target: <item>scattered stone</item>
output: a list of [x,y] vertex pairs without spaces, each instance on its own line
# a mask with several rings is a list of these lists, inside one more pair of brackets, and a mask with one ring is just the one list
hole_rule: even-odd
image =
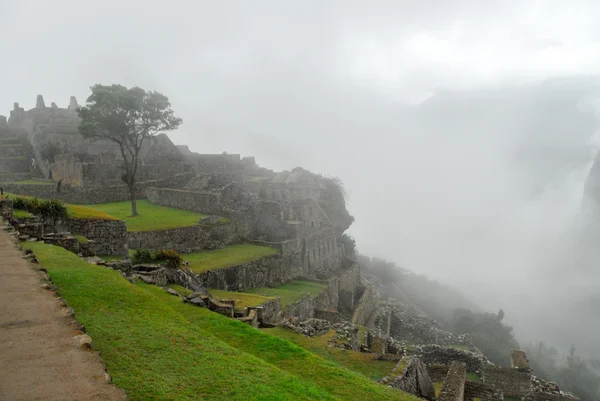
[[179,297],[181,295],[178,292],[171,288],[166,288],[166,292],[172,295]]
[[301,334],[311,337],[316,336],[322,335],[328,332],[331,327],[331,323],[329,321],[322,319],[311,318],[303,321],[299,321],[296,319],[290,319],[284,322],[282,326],[289,328],[295,332]]
[[92,340],[90,336],[86,334],[81,334],[73,337],[78,345],[82,348],[87,349],[91,348],[92,342]]

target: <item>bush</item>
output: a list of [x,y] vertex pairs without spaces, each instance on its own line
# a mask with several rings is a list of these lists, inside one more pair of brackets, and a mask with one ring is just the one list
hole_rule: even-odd
[[148,250],[142,249],[136,251],[133,256],[132,261],[133,264],[145,263],[166,262],[171,263],[178,267],[180,267],[183,261],[180,253],[172,249],[168,250],[163,250],[156,252],[152,252]]
[[57,200],[43,200],[33,197],[16,197],[13,201],[13,208],[19,210],[24,210],[35,215],[40,215],[45,218],[50,218],[55,220],[67,218],[67,207],[61,202]]

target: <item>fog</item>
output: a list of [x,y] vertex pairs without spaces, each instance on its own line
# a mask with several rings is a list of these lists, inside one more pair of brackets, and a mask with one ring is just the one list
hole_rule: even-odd
[[[569,262],[575,240],[574,227],[580,209],[585,180],[598,148],[599,80],[593,77],[600,62],[600,28],[594,18],[600,10],[596,2],[488,1],[394,1],[366,2],[352,1],[256,2],[105,1],[95,6],[73,1],[36,2],[0,1],[0,35],[4,38],[0,63],[0,113],[7,114],[15,102],[32,109],[37,93],[65,108],[72,94],[82,103],[94,83],[117,83],[160,91],[168,96],[184,124],[170,138],[200,153],[224,152],[255,156],[261,166],[281,170],[301,166],[322,175],[341,177],[349,193],[349,209],[357,219],[351,231],[363,253],[396,261],[402,266],[461,288],[467,295],[492,312],[503,307],[520,340],[546,339],[562,347],[574,342],[594,352],[593,328],[600,323],[584,309],[558,308],[568,302],[581,303],[582,285],[598,279]],[[559,320],[569,314],[569,325],[587,324],[589,328],[576,335]]]

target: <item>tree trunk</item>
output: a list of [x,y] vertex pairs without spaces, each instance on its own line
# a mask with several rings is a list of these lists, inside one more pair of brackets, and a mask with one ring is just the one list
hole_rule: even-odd
[[135,185],[130,185],[127,187],[129,187],[131,203],[131,208],[132,216],[136,216],[138,215],[136,201]]

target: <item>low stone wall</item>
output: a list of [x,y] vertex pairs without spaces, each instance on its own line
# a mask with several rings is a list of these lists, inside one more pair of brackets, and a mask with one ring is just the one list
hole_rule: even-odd
[[81,235],[90,240],[94,241],[94,248],[97,255],[118,255],[125,256],[128,254],[126,245],[127,241],[127,236],[126,225],[124,221],[116,220],[90,219],[68,219],[65,223],[69,232]]
[[478,398],[482,401],[503,401],[503,395],[501,391],[490,385],[485,383],[470,381],[466,381],[464,391],[464,401],[474,401],[475,398]]
[[358,303],[357,307],[353,315],[352,319],[352,323],[360,325],[367,325],[368,322],[373,313],[376,309],[377,305],[373,291],[372,287],[367,287],[364,292]]
[[527,372],[522,372],[512,368],[493,366],[489,366],[484,369],[484,382],[493,386],[499,390],[505,395],[515,398],[521,399],[533,390],[531,375]]
[[429,365],[427,368],[429,375],[434,383],[442,383],[445,379],[450,367],[450,365],[432,364],[434,365]]
[[[433,365],[438,364],[445,365],[449,365],[455,362],[465,363],[467,370],[475,373],[482,374],[483,370],[488,364],[484,356],[476,353],[455,348],[436,345],[425,345],[419,347],[421,357],[426,365]],[[487,373],[484,380],[487,382]]]
[[463,401],[465,388],[466,374],[466,366],[462,363],[453,363],[450,367],[447,375],[444,381],[444,384],[440,392],[438,399],[440,401]]
[[533,392],[524,397],[522,401],[580,401],[580,399],[570,394],[565,393],[561,394],[545,392]]
[[5,218],[3,219],[9,220],[13,215],[13,203],[11,199],[0,199],[0,217]]
[[129,247],[133,249],[149,249],[153,250],[174,249],[180,252],[187,253],[205,250],[210,250],[222,248],[229,244],[236,242],[237,236],[233,224],[229,223],[219,224],[221,225],[209,226],[200,225],[164,230],[136,232],[127,232],[127,238]]
[[315,309],[314,313],[314,317],[318,319],[321,319],[326,320],[332,323],[336,323],[340,322],[344,319],[343,318],[338,311],[327,310],[323,310]]

